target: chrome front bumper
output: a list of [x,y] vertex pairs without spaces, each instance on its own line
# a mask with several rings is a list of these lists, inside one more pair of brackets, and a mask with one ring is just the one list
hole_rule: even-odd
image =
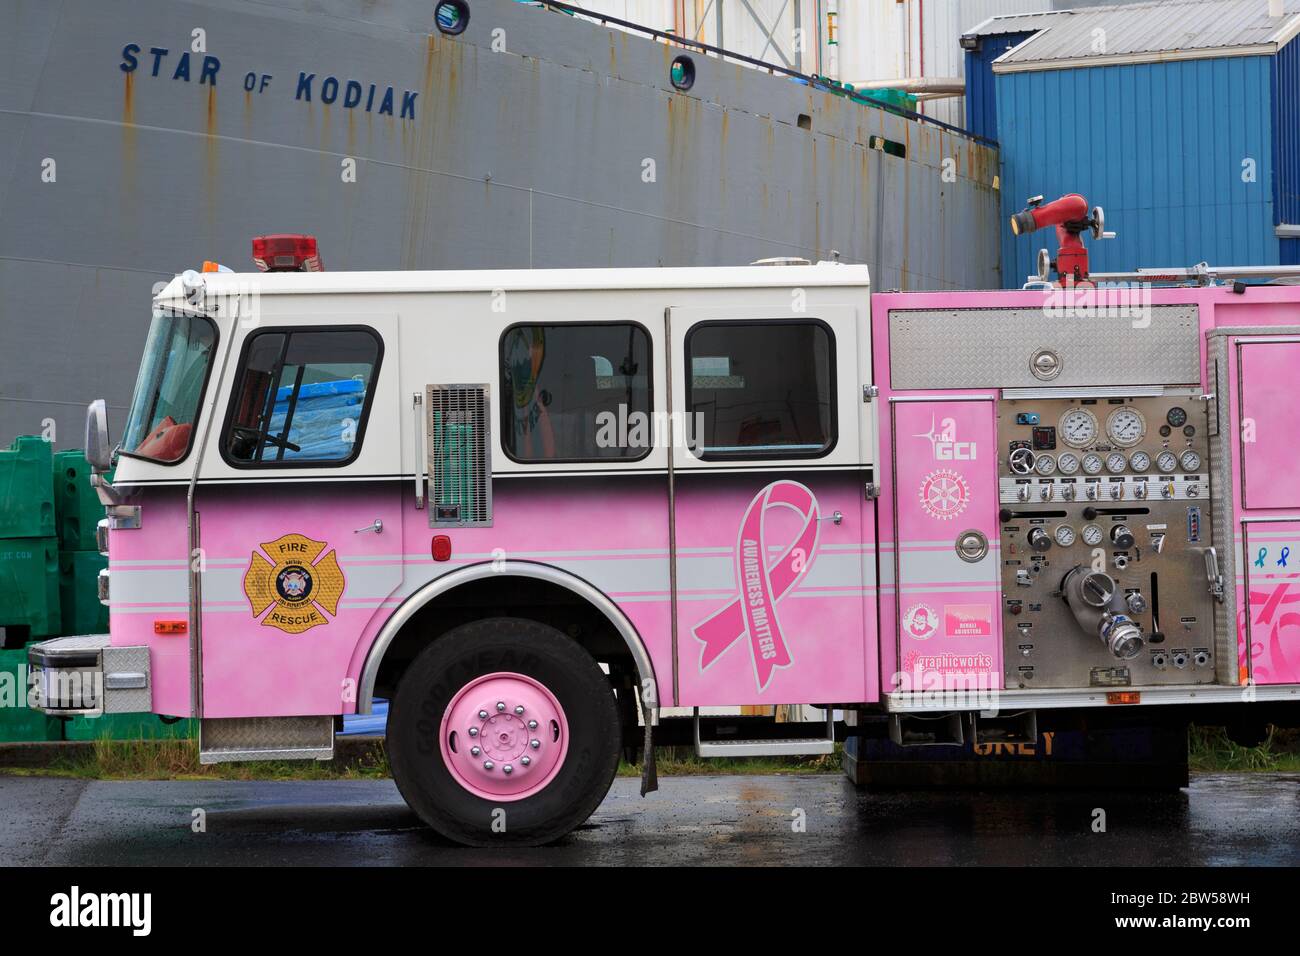
[[31,708],[53,716],[99,716],[103,714],[145,712],[152,711],[149,648],[144,646],[114,647],[106,634],[64,637],[34,644],[28,650],[29,679],[32,683]]

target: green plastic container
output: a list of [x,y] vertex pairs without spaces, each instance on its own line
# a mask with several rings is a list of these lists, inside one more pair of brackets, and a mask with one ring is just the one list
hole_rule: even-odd
[[55,512],[52,473],[52,444],[37,436],[19,436],[7,450],[0,450],[0,538],[41,538],[55,535]]
[[0,742],[30,742],[62,739],[62,722],[57,718],[52,718],[27,708],[27,652],[25,648],[10,650],[0,650]]
[[165,723],[156,714],[138,713],[105,715],[97,718],[75,717],[66,721],[63,729],[63,740],[89,741],[102,739],[123,740],[152,740],[177,738],[184,739],[195,735],[195,721],[184,719],[171,723]]
[[105,509],[90,483],[91,469],[81,449],[60,451],[53,455],[53,486],[55,509],[55,520],[60,549],[64,551],[97,551],[96,526],[105,516]]
[[61,615],[61,630],[64,635],[101,634],[108,632],[108,607],[99,601],[97,582],[99,571],[107,567],[108,559],[97,551],[61,551],[59,555],[59,584]]
[[0,539],[0,626],[10,629],[28,629],[22,640],[61,634],[61,610],[59,592],[59,554],[57,537],[45,537]]
[[900,89],[866,89],[855,91],[858,97],[872,100],[878,103],[884,103],[896,108],[912,112],[916,112],[918,101],[916,96]]

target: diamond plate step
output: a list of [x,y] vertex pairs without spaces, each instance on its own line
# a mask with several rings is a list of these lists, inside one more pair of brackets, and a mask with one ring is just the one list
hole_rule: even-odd
[[[694,715],[694,739],[697,756],[704,757],[801,756],[830,754],[834,752],[835,734],[833,711],[828,709],[824,737],[799,737],[768,739],[740,739],[707,741],[701,740],[701,725],[699,712],[697,708]],[[802,730],[802,725],[790,725]]]
[[252,760],[332,759],[334,752],[334,717],[330,715],[314,716],[238,718],[204,718],[200,724],[200,764]]

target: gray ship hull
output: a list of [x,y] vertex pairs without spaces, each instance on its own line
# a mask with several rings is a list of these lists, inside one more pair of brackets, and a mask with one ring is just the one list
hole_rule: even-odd
[[[470,26],[455,40],[437,33],[428,0],[0,0],[5,28],[0,34],[0,441],[56,427],[59,446],[77,446],[85,402],[107,396],[119,427],[134,382],[153,284],[209,258],[246,271],[252,235],[303,231],[318,236],[327,270],[624,266],[733,265],[771,256],[840,257],[871,265],[876,289],[998,288],[996,150],[958,134],[839,98],[783,77],[695,53],[697,80],[688,94],[672,90],[668,67],[681,48],[507,0],[472,0]],[[904,157],[872,147],[874,136],[902,146]]]

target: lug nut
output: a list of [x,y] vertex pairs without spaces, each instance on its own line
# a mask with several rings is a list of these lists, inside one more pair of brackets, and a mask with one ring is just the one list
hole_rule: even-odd
[[521,705],[517,705],[514,709],[515,715],[521,715],[525,712],[525,708]]
[[499,712],[503,712],[506,710],[506,706],[504,702],[498,701],[496,705],[496,710]]
[[473,746],[470,751],[472,756],[477,757],[481,755],[482,751],[478,746]]
[[485,719],[489,716],[487,710],[481,710],[477,713],[480,719]]
[[535,720],[529,720],[527,725],[529,729],[536,729],[538,726],[538,722]]
[[468,732],[469,736],[474,737],[478,736],[478,728],[474,727],[469,727]]
[[513,766],[510,764],[505,764],[502,769],[505,774],[511,774],[513,771]]
[[525,766],[529,766],[531,763],[531,758],[525,754],[521,759],[521,763]]
[[530,742],[530,746],[534,749],[538,749],[540,746],[540,740],[536,739],[532,739]]
[[486,760],[483,765],[485,770],[490,771],[494,769],[494,763],[490,760]]

